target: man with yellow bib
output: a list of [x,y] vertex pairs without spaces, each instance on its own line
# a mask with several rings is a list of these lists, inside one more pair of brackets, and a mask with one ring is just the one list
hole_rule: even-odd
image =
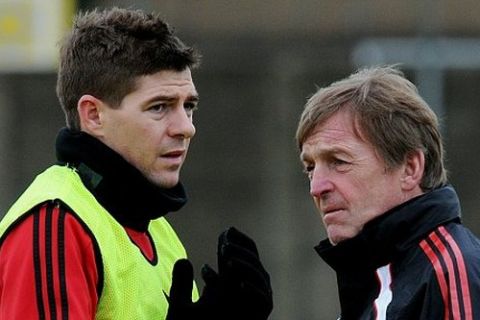
[[193,281],[193,271],[182,244],[163,215],[181,208],[187,200],[179,175],[191,139],[195,133],[192,116],[199,99],[190,71],[200,62],[198,53],[175,36],[169,26],[156,15],[134,10],[114,9],[87,12],[76,17],[72,31],[62,42],[57,87],[57,94],[66,116],[67,127],[59,132],[56,143],[57,163],[39,175],[11,208],[0,223],[0,319],[102,319],[121,320],[162,319],[175,320],[198,319],[267,319],[272,309],[272,296],[269,277],[262,265],[254,241],[232,227],[219,236],[218,272],[207,266],[202,273],[206,285],[200,298]]

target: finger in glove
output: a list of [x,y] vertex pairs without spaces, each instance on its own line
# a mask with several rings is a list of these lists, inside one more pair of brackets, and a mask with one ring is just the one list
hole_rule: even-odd
[[231,227],[220,234],[218,242],[218,251],[221,252],[221,247],[228,244],[235,244],[248,250],[258,257],[258,250],[256,245],[254,241],[249,237],[245,234],[233,227]]
[[256,296],[258,295],[267,297],[272,295],[272,293],[269,274],[262,268],[258,268],[242,260],[234,259],[229,260],[229,265],[222,276],[224,277],[225,284],[231,287],[230,289],[239,291],[243,295],[247,295],[251,294]]
[[175,264],[173,269],[172,276],[172,285],[171,285],[169,298],[170,304],[182,305],[191,303],[192,292],[193,286],[193,282],[194,274],[193,267],[190,261],[186,259],[179,259]]

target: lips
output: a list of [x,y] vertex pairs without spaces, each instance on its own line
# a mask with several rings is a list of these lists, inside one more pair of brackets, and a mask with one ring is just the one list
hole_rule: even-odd
[[167,163],[171,165],[174,165],[175,167],[181,165],[183,162],[184,157],[185,153],[185,150],[174,150],[165,153],[161,155],[161,159]]
[[326,207],[322,209],[322,211],[324,214],[325,215],[333,213],[339,211],[343,210],[345,209],[341,207],[337,207],[329,206],[331,207]]
[[343,211],[344,210],[334,210],[336,211],[331,211],[327,214],[324,214],[323,219],[322,219],[325,226],[335,225],[339,225],[343,224],[344,220],[344,216],[342,215]]
[[183,154],[186,152],[183,150],[174,150],[176,151],[171,151],[163,154],[162,157],[171,158],[175,158],[183,156]]

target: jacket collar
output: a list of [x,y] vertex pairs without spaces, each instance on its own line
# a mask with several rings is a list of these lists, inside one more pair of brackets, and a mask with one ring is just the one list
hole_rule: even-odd
[[322,241],[315,249],[320,256],[335,270],[354,268],[375,269],[388,263],[398,253],[404,251],[438,226],[454,220],[460,221],[460,204],[455,191],[452,186],[445,186],[412,199],[388,211],[384,214],[366,224],[360,234],[353,238],[342,242],[335,246],[331,245],[327,239]]
[[92,136],[83,132],[74,131],[64,128],[58,134],[56,144],[57,159],[60,164],[71,166],[76,168],[84,184],[100,203],[121,225],[141,231],[146,231],[150,220],[158,218],[165,215],[169,212],[179,210],[187,201],[186,193],[181,183],[170,189],[163,189],[153,184],[148,180],[134,167],[125,160],[120,155]]

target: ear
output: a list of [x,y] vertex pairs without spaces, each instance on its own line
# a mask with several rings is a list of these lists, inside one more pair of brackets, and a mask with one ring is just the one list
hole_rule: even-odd
[[401,178],[401,185],[403,190],[407,191],[411,191],[420,185],[423,176],[425,165],[425,156],[422,150],[417,149],[407,155],[406,160]]
[[102,136],[102,112],[105,107],[104,103],[100,100],[91,95],[83,95],[79,100],[77,104],[77,110],[79,115],[80,125],[81,130],[90,134],[96,137]]

